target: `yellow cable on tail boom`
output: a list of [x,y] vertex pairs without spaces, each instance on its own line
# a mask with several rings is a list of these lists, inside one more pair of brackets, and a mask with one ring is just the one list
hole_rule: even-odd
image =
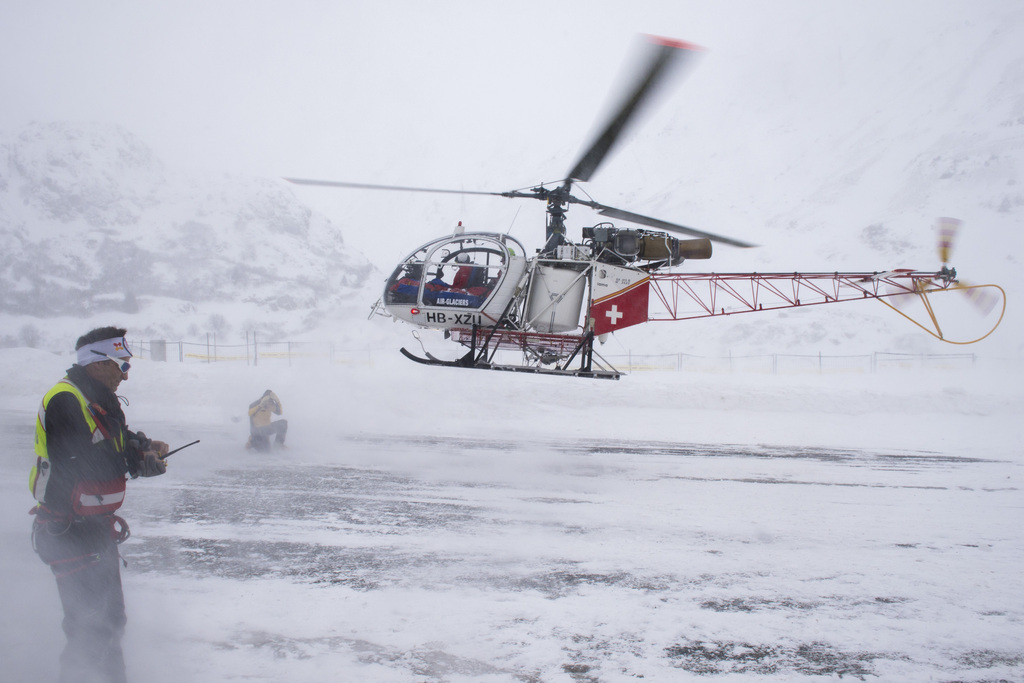
[[[992,334],[999,326],[1005,313],[1007,296],[1005,292],[1000,286],[992,284],[984,285],[962,285],[951,289],[947,288],[921,289],[918,293],[934,327],[934,331],[928,328],[898,309],[883,298],[877,299],[882,303],[932,336],[944,342],[956,345],[966,345],[976,343],[983,340]],[[993,288],[999,291],[1002,297],[1002,308],[998,319],[992,328],[985,335],[970,341],[955,341],[946,339],[943,335],[936,316],[927,295],[937,292],[980,290],[984,288]]]

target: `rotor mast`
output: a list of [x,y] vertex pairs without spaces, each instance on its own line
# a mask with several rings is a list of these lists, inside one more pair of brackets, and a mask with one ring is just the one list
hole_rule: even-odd
[[558,246],[566,243],[566,233],[565,218],[569,196],[570,182],[566,181],[562,186],[548,193],[546,209],[547,214],[545,246],[542,251],[545,255],[552,254]]

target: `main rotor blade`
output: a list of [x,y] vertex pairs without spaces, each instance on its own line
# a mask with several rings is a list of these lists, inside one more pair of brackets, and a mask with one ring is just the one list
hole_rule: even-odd
[[627,91],[624,100],[603,130],[568,174],[569,180],[588,181],[640,109],[648,102],[653,92],[665,79],[673,65],[680,63],[680,59],[694,51],[702,49],[697,46],[684,42],[650,36],[650,52],[649,63],[637,80],[635,87]]
[[463,194],[501,196],[508,196],[509,193],[429,188],[358,183],[310,179],[290,178],[282,178],[287,181],[294,184],[312,186],[381,190],[435,193]]
[[754,244],[726,237],[721,236],[634,213],[601,205],[593,202],[580,202],[596,209],[600,214],[672,232],[698,237],[706,238],[714,242],[745,248],[759,246]]

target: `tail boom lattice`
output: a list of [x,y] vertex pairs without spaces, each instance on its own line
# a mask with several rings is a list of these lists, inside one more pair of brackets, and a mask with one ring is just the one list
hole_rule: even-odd
[[829,273],[696,273],[651,274],[650,321],[684,320],[841,302],[914,294],[950,289],[956,282],[950,275],[950,271],[929,272],[905,270],[883,272]]

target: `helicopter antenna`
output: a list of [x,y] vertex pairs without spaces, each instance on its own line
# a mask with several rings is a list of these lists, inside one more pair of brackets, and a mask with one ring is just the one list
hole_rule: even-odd
[[510,234],[513,227],[521,210],[522,206],[521,206],[517,209],[509,226],[505,234],[508,235]]

